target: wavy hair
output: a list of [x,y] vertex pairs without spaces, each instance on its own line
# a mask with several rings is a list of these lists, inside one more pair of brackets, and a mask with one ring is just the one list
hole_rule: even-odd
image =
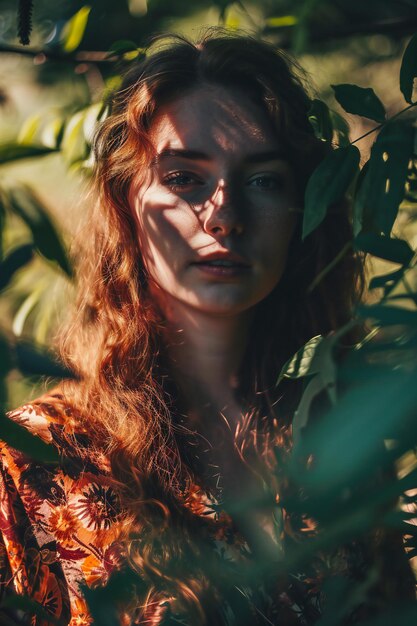
[[[296,175],[300,206],[308,177],[331,148],[315,137],[307,116],[311,104],[301,69],[282,52],[249,36],[215,29],[207,32],[196,44],[180,36],[158,37],[127,74],[120,89],[113,97],[110,116],[100,125],[95,141],[96,168],[93,187],[98,199],[92,211],[77,254],[78,296],[73,314],[60,335],[60,350],[65,363],[77,373],[81,382],[65,382],[64,393],[78,410],[94,444],[107,451],[125,510],[127,531],[136,531],[141,539],[125,540],[130,561],[150,585],[140,613],[151,623],[159,623],[154,598],[175,596],[197,623],[222,624],[221,618],[213,613],[219,588],[210,578],[210,564],[201,565],[205,547],[198,539],[201,520],[184,505],[193,483],[193,472],[184,453],[184,434],[175,419],[175,397],[164,369],[160,325],[147,291],[147,277],[142,261],[128,194],[133,177],[145,172],[153,151],[148,133],[158,109],[186,92],[208,84],[242,91],[261,107],[275,126]],[[243,455],[249,454],[255,440],[262,449],[259,455],[267,467],[271,416],[281,425],[276,436],[283,446],[289,446],[290,402],[279,401],[274,383],[280,368],[289,356],[313,335],[325,334],[348,321],[362,287],[362,264],[349,250],[312,292],[309,288],[313,280],[352,238],[348,205],[344,202],[331,210],[323,222],[305,241],[301,240],[301,211],[290,247],[285,273],[277,287],[257,308],[250,342],[241,373],[241,393],[246,411],[236,435],[236,444]],[[259,430],[266,436],[260,439],[252,435]],[[189,563],[186,570],[175,563]]]

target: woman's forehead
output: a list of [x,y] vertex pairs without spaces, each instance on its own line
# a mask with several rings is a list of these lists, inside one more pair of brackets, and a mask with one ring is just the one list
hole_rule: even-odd
[[200,87],[161,107],[150,128],[150,137],[157,155],[170,150],[187,149],[215,156],[217,152],[277,151],[280,143],[272,121],[264,110],[240,92],[219,87]]

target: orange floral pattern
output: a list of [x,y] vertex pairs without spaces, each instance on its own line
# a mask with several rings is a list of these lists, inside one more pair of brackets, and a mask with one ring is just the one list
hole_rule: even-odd
[[45,396],[10,413],[9,417],[48,443],[54,444],[64,456],[61,466],[40,464],[0,441],[0,597],[15,594],[27,595],[44,609],[45,616],[24,615],[20,609],[12,617],[32,626],[48,626],[48,613],[65,626],[89,626],[92,622],[81,588],[82,584],[93,586],[106,583],[112,570],[117,568],[121,561],[121,554],[116,541],[122,522],[117,496],[110,485],[109,468],[105,458],[88,449],[86,434],[77,429],[70,410],[63,404],[59,395]]
[[[81,588],[86,584],[89,588],[106,585],[112,573],[122,565],[122,550],[118,540],[123,522],[123,515],[110,478],[109,462],[103,454],[95,452],[89,445],[87,433],[80,430],[70,408],[65,405],[61,396],[56,393],[47,395],[8,414],[10,418],[58,449],[62,460],[59,465],[38,463],[0,441],[0,617],[7,614],[8,624],[27,624],[31,626],[50,626],[49,615],[64,626],[90,626],[93,622]],[[299,626],[314,622],[320,617],[322,600],[320,591],[322,579],[330,570],[346,574],[353,561],[357,570],[364,567],[360,550],[350,548],[334,555],[332,565],[320,563],[314,571],[294,575],[277,603],[262,590],[256,591],[250,603],[254,623],[258,624],[256,615],[264,615],[257,608],[257,597],[267,609],[269,623]],[[251,556],[247,543],[237,531],[230,516],[199,485],[193,485],[184,496],[184,503],[193,514],[202,518],[220,565],[244,563]],[[283,512],[282,534],[286,541],[297,542],[307,535],[314,534],[315,529],[309,520]],[[32,609],[3,607],[2,601],[16,595],[24,595],[36,602],[43,611],[42,615]],[[152,624],[162,624],[158,616],[169,603],[166,599],[156,607]],[[121,624],[131,624],[125,618],[121,616]]]

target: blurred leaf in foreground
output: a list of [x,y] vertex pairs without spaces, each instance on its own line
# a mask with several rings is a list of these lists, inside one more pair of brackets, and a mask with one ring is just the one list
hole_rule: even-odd
[[25,244],[20,246],[9,253],[0,264],[0,291],[8,286],[15,273],[32,260],[33,256],[34,248],[32,244]]
[[66,24],[63,29],[61,41],[64,51],[68,53],[75,51],[79,46],[84,35],[91,9],[92,8],[86,5],[81,8]]
[[32,233],[35,246],[43,256],[52,261],[55,261],[68,276],[72,278],[72,270],[64,246],[58,233],[47,214],[45,207],[30,188],[26,186],[12,188],[8,190],[8,197],[10,205],[14,212],[22,218],[29,227]]
[[16,160],[40,156],[56,152],[56,149],[51,147],[43,146],[26,145],[12,142],[13,143],[4,144],[0,145],[0,164],[8,163]]

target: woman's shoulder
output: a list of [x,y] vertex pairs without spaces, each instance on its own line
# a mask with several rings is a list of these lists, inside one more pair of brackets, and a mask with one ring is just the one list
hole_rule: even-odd
[[[92,441],[77,409],[58,387],[10,411],[6,415],[8,419],[24,429],[30,434],[55,448],[60,458],[60,465],[65,467],[69,472],[86,471],[96,474],[108,474],[110,469],[107,457]],[[3,451],[9,447],[2,439],[2,434],[0,429],[0,446]]]

